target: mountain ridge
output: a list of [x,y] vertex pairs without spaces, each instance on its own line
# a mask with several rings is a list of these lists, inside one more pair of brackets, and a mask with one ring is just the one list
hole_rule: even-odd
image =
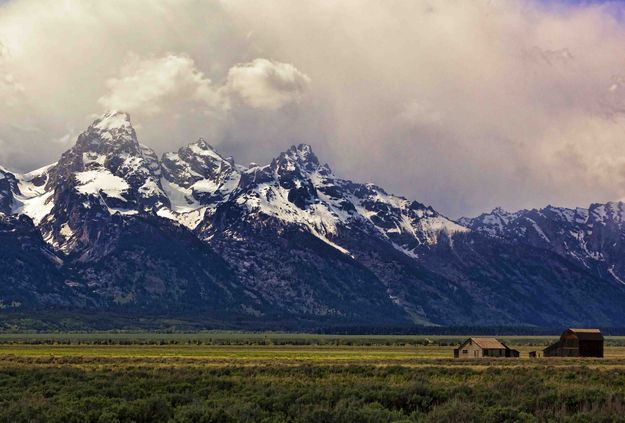
[[[328,165],[321,163],[309,144],[297,144],[279,154],[267,165],[242,166],[216,152],[203,138],[160,156],[138,141],[128,113],[110,112],[95,120],[54,164],[26,174],[14,174],[0,166],[0,220],[8,229],[3,232],[14,258],[17,251],[30,251],[31,270],[50,274],[41,288],[31,281],[28,290],[16,291],[8,281],[35,280],[6,261],[0,267],[10,278],[0,283],[0,304],[14,304],[7,311],[56,307],[139,313],[193,313],[213,319],[273,322],[331,322],[349,325],[375,324],[384,325],[551,325],[568,324],[625,325],[621,311],[625,301],[625,205],[621,203],[594,204],[587,209],[544,208],[511,213],[500,209],[473,218],[449,219],[429,206],[394,195],[373,184],[361,184],[337,177]],[[65,297],[47,303],[40,294],[51,289]]]

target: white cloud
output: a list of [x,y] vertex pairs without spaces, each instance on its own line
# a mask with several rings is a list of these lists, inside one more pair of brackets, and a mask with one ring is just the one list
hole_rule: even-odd
[[211,85],[211,81],[198,69],[191,58],[183,55],[169,54],[160,58],[141,59],[135,55],[131,56],[128,62],[122,68],[119,76],[109,79],[106,84],[110,92],[97,101],[107,110],[123,110],[135,115],[148,116],[158,114],[178,103],[197,102],[212,106],[217,103],[217,96]]
[[108,79],[106,83],[109,92],[97,100],[106,110],[123,110],[141,118],[149,117],[178,109],[180,113],[194,111],[194,107],[205,113],[227,112],[242,105],[257,109],[277,110],[288,105],[301,103],[308,94],[310,78],[291,64],[283,63],[263,58],[257,58],[248,63],[236,64],[228,70],[226,80],[221,86],[217,86],[198,69],[193,59],[183,54],[170,53],[162,57],[141,58],[133,54],[121,68],[118,76]]
[[307,94],[310,86],[310,78],[305,74],[301,72],[291,64],[277,62],[262,58],[258,58],[251,62],[234,66],[229,70],[226,84],[222,91],[228,98],[229,104],[237,98],[247,105],[253,108],[276,110],[289,104],[302,102]]

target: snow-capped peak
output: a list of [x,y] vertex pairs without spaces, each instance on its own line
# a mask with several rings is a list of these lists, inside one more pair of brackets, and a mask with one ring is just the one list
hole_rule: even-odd
[[309,172],[317,170],[320,166],[319,160],[313,151],[311,146],[306,144],[299,144],[292,146],[273,160],[271,167],[278,172],[291,172],[296,170],[296,168],[302,171]]
[[311,146],[307,144],[300,144],[291,146],[286,152],[286,155],[290,155],[297,158],[298,161],[305,162],[313,161],[314,162],[318,162],[317,158],[313,151]]
[[106,113],[92,124],[93,127],[100,130],[107,131],[118,129],[125,129],[131,127],[131,122],[129,114],[125,112],[117,111],[112,111]]
[[625,203],[620,201],[618,202],[610,202],[603,204],[592,204],[589,208],[589,214],[593,217],[595,222],[605,223],[603,222],[610,221],[618,223],[625,222]]
[[[161,186],[161,167],[157,156],[150,148],[139,143],[127,113],[115,111],[107,113],[94,121],[78,138],[75,145],[63,154],[57,165],[50,169],[50,176],[47,188],[55,190],[54,198],[57,206],[53,211],[61,221],[67,221],[72,215],[71,210],[76,207],[96,210],[94,214],[104,210],[110,214],[136,214],[150,211],[168,205],[169,201]],[[62,239],[59,228],[55,227],[57,241]],[[73,193],[70,195],[60,195],[60,193]]]
[[167,153],[162,156],[162,165],[165,178],[174,183],[184,188],[188,188],[201,181],[205,181],[204,185],[211,181],[219,185],[219,180],[225,179],[229,179],[230,175],[239,173],[232,159],[222,157],[205,139],[201,138],[195,142],[191,143],[175,152]]
[[86,137],[89,142],[88,147],[94,148],[99,143],[103,143],[126,144],[126,143],[137,144],[135,131],[132,126],[129,114],[124,112],[116,111],[106,113],[92,123],[82,137],[79,137],[78,144],[83,144],[81,141]]
[[208,209],[214,210],[217,206],[228,199],[230,195],[237,187],[241,178],[241,173],[231,158],[223,158],[205,139],[201,138],[173,152],[166,153],[162,156],[161,165],[163,172],[161,183],[171,202],[171,210],[159,210],[159,215],[175,220],[191,228],[195,227]]
[[201,137],[196,141],[188,144],[188,147],[196,147],[202,151],[206,151],[211,152],[217,154],[215,149],[212,145],[207,142],[205,138]]
[[514,213],[507,211],[501,207],[496,207],[490,212],[484,213],[474,218],[470,218],[464,217],[458,220],[460,224],[476,231],[485,233],[491,236],[498,237],[502,236],[508,224],[518,217],[518,213]]
[[210,144],[203,138],[200,138],[195,142],[188,144],[186,148],[190,150],[195,155],[207,158],[211,160],[219,162],[224,161],[229,162],[232,166],[233,162],[232,158],[225,158],[218,153],[214,147]]

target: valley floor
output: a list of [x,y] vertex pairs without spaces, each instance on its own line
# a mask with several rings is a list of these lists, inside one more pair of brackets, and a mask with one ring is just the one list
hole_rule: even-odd
[[463,337],[282,335],[278,334],[70,334],[0,335],[0,421],[113,422],[117,421],[228,422],[464,422],[561,421],[582,422],[625,421],[625,338],[607,337],[605,359],[529,359],[526,352],[540,349],[554,338],[546,337],[501,337],[521,352],[521,359],[457,360],[451,359],[453,345]]

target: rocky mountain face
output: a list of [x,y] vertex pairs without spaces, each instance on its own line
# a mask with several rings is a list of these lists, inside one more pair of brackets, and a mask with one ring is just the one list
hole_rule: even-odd
[[2,216],[0,220],[0,269],[2,282],[0,286],[0,310],[6,311],[20,309],[29,309],[52,306],[71,307],[84,307],[96,305],[82,290],[74,286],[70,273],[63,269],[63,261],[43,240],[39,232],[32,223],[31,219],[25,216]]
[[14,204],[15,200],[13,193],[18,191],[17,185],[17,181],[14,175],[10,173],[6,170],[0,166],[0,213],[6,215],[10,215],[12,212],[12,205]]
[[232,158],[221,156],[203,139],[160,157],[138,141],[127,113],[109,113],[94,122],[56,163],[24,175],[0,169],[0,235],[2,242],[0,306],[12,310],[62,309],[200,316],[215,320],[284,325],[294,328],[315,325],[534,325],[591,324],[607,326],[625,325],[625,261],[622,252],[624,204],[612,203],[574,210],[553,208],[508,213],[501,210],[455,223],[426,205],[390,194],[376,185],[356,183],[336,177],[328,165],[320,162],[308,145],[295,145],[264,166],[238,166]]
[[591,204],[588,209],[580,208],[573,209],[549,206],[544,209],[524,210],[512,213],[497,209],[472,219],[462,219],[463,223],[474,231],[482,233],[494,238],[505,239],[513,243],[527,245],[553,252],[576,263],[597,277],[625,285],[625,244],[625,204],[621,202],[612,202],[604,204]]
[[135,132],[126,113],[106,114],[96,121],[79,137],[74,147],[63,154],[57,163],[46,171],[45,190],[51,194],[47,204],[52,208],[42,221],[41,227],[46,241],[68,254],[85,254],[83,260],[104,255],[108,252],[108,246],[115,237],[114,232],[102,236],[102,231],[111,227],[107,224],[115,214],[128,216],[149,214],[161,207],[170,205],[160,183],[161,168],[156,154],[147,147],[138,143]]

